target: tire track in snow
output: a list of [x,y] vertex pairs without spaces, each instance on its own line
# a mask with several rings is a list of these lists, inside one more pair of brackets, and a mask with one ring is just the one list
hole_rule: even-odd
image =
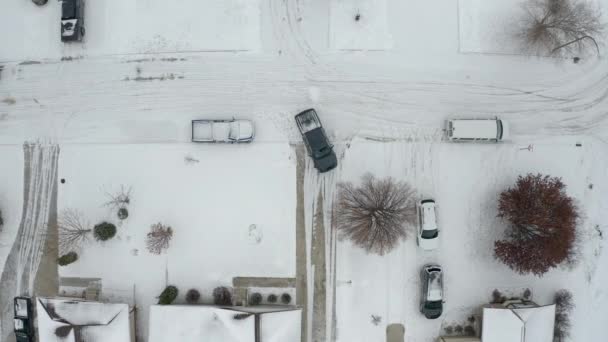
[[47,235],[48,226],[52,208],[57,208],[52,204],[56,203],[57,197],[56,189],[59,149],[58,145],[35,143],[24,143],[24,196],[22,217],[18,233],[0,278],[0,287],[2,291],[0,295],[0,340],[5,341],[8,335],[12,333],[13,327],[12,321],[13,297],[19,295],[34,296],[34,284],[44,249]]

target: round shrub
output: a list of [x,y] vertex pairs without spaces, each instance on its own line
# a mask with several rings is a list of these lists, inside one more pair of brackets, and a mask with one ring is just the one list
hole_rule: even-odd
[[214,304],[216,305],[231,306],[233,300],[232,296],[232,292],[230,288],[222,286],[218,287],[216,287],[213,291]]
[[73,263],[78,260],[78,256],[77,253],[73,252],[70,252],[58,258],[58,264],[61,266],[65,266],[70,264]]
[[129,213],[127,208],[126,208],[123,207],[118,209],[117,215],[120,220],[124,220],[128,217]]
[[178,294],[178,289],[174,286],[167,286],[159,296],[158,298],[159,298],[158,304],[163,305],[168,305],[172,303],[176,298]]
[[185,298],[187,303],[192,304],[194,304],[198,302],[200,298],[200,293],[198,290],[194,289],[191,289],[187,291],[186,296]]
[[249,298],[249,304],[252,305],[258,305],[262,303],[263,298],[261,294],[256,292],[256,293],[251,294]]
[[101,241],[105,241],[110,239],[114,237],[116,233],[116,226],[110,223],[106,222],[102,222],[94,226],[94,236],[96,240]]
[[290,304],[292,299],[290,294],[289,293],[285,293],[281,295],[281,302],[284,304]]
[[72,326],[68,326],[61,326],[56,328],[55,331],[55,336],[62,338],[63,338],[67,337],[70,333],[72,329]]
[[269,303],[276,303],[278,299],[277,295],[273,294],[269,294],[271,295],[268,295],[267,300]]

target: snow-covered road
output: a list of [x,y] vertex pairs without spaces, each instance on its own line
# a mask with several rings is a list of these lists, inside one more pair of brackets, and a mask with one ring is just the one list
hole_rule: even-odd
[[355,55],[331,56],[314,65],[302,65],[287,57],[251,56],[241,54],[213,55],[187,55],[177,54],[145,60],[129,57],[112,57],[26,65],[6,64],[1,74],[0,97],[5,101],[0,103],[0,144],[21,144],[24,139],[43,137],[63,143],[111,143],[184,142],[189,140],[189,119],[204,116],[264,118],[272,120],[284,133],[281,141],[299,141],[291,118],[297,111],[313,106],[317,108],[331,135],[342,141],[356,134],[377,137],[406,138],[414,132],[432,136],[441,130],[443,120],[450,116],[488,117],[498,115],[512,122],[514,135],[594,133],[605,136],[608,107],[608,60],[591,61],[586,65],[560,65],[517,57],[500,61],[505,57],[471,56],[472,65],[455,70],[420,72],[425,67],[390,65],[392,58],[379,56],[372,65],[370,59]]

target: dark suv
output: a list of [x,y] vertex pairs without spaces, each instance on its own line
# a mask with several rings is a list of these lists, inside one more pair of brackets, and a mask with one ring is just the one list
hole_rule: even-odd
[[443,274],[441,266],[434,264],[428,264],[423,267],[421,271],[422,290],[420,306],[420,310],[427,319],[435,319],[441,316],[443,309],[444,296],[443,289]]
[[316,112],[314,109],[308,109],[295,116],[295,120],[302,135],[309,155],[310,155],[313,160],[315,168],[321,173],[329,171],[333,169],[337,166],[337,158],[323,128]]
[[76,41],[81,41],[85,33],[84,24],[84,0],[63,0],[62,3],[61,32],[61,39],[63,42]]

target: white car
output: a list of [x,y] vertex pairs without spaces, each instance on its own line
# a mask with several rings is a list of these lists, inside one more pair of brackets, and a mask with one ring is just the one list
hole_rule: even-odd
[[455,142],[498,142],[510,139],[509,124],[505,121],[497,118],[495,119],[452,119],[446,121],[446,129],[448,140]]
[[434,199],[426,199],[419,202],[419,225],[417,237],[418,245],[424,250],[434,250],[438,248],[439,232],[437,225],[436,212],[436,205]]
[[192,120],[192,142],[215,143],[249,143],[253,141],[254,135],[254,124],[249,120],[240,120],[234,119],[230,120]]

